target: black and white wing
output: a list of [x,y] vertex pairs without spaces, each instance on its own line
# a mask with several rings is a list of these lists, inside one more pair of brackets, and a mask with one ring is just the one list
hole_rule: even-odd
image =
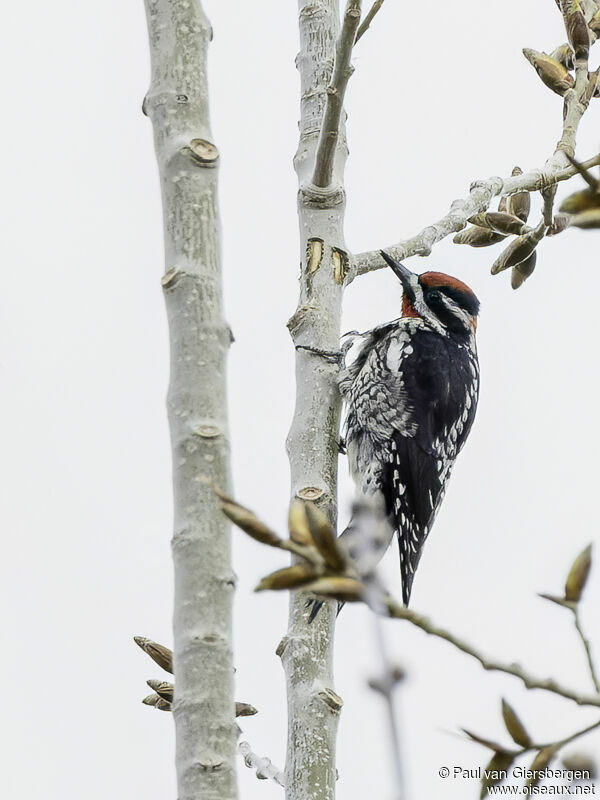
[[415,572],[423,546],[443,497],[446,484],[456,458],[466,439],[474,419],[478,387],[478,367],[474,349],[444,338],[417,319],[403,318],[371,347],[346,394],[348,406],[346,437],[351,470],[359,488],[367,494],[379,491],[383,494],[386,512],[399,540],[403,601],[408,604]]

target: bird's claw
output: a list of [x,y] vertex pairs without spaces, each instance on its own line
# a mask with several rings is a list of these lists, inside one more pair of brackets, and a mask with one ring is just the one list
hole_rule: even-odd
[[304,345],[296,345],[295,350],[305,350],[330,362],[340,365],[344,364],[344,353],[341,351],[328,351]]

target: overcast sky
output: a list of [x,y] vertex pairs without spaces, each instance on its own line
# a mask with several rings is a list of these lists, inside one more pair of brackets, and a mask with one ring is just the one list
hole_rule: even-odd
[[[162,675],[130,639],[137,633],[170,645],[172,604],[170,453],[165,407],[168,372],[167,326],[161,293],[162,232],[159,190],[150,123],[140,112],[150,69],[143,3],[32,0],[4,8],[0,52],[3,80],[2,170],[1,422],[4,477],[2,577],[2,795],[13,800],[175,798],[172,719],[141,705],[146,679]],[[537,591],[560,592],[571,559],[597,535],[599,233],[571,231],[541,244],[535,276],[515,294],[507,275],[489,276],[494,250],[473,250],[443,242],[427,261],[411,259],[413,270],[444,270],[470,283],[482,301],[479,335],[482,395],[476,424],[456,469],[416,577],[412,605],[490,652],[586,691],[592,687],[567,613],[536,598]],[[547,0],[459,0],[421,4],[389,0],[356,50],[348,98],[347,245],[355,251],[390,245],[443,215],[474,179],[542,165],[560,136],[561,100],[542,85],[520,48],[551,49],[565,40],[557,7]],[[293,349],[285,325],[296,304],[299,255],[292,157],[296,146],[298,103],[296,2],[205,2],[216,35],[210,51],[212,123],[222,156],[221,187],[226,313],[236,338],[229,360],[230,416],[235,495],[280,529],[286,518],[289,473],[283,444],[293,409]],[[479,793],[474,783],[437,777],[440,766],[483,766],[487,752],[452,735],[460,725],[505,741],[498,708],[503,694],[518,708],[536,739],[561,738],[595,717],[565,701],[525,691],[516,681],[487,673],[448,646],[395,621],[384,626],[393,655],[409,672],[399,700],[405,770],[412,797],[464,800]],[[286,597],[251,592],[260,577],[284,561],[234,531],[235,567],[239,576],[235,623],[236,698],[261,710],[241,726],[255,750],[283,767],[286,729],[283,672],[274,651],[286,625]],[[336,688],[345,700],[339,735],[339,798],[394,798],[385,722],[380,700],[365,687],[378,668],[366,609],[345,608],[337,630]],[[346,294],[343,329],[364,329],[399,315],[400,289],[393,275],[380,272],[355,281]],[[583,621],[600,648],[600,573],[595,570],[583,607]],[[281,788],[258,780],[240,763],[240,786],[245,800],[282,798]],[[577,153],[584,159],[598,151],[600,106],[591,109],[583,124]],[[396,548],[383,565],[388,585],[400,592]],[[347,515],[352,492],[342,458],[341,517]],[[577,749],[600,751],[599,736]]]

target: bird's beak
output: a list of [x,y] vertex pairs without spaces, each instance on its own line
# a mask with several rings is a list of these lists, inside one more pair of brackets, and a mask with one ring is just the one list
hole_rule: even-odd
[[404,264],[394,260],[391,256],[381,249],[380,253],[382,257],[390,267],[394,273],[400,280],[405,294],[414,300],[414,293],[415,273],[411,272]]

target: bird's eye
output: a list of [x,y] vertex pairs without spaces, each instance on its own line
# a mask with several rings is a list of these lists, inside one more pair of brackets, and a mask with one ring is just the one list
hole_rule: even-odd
[[434,300],[440,300],[441,298],[441,294],[438,290],[434,289],[431,289],[428,294],[428,298]]

